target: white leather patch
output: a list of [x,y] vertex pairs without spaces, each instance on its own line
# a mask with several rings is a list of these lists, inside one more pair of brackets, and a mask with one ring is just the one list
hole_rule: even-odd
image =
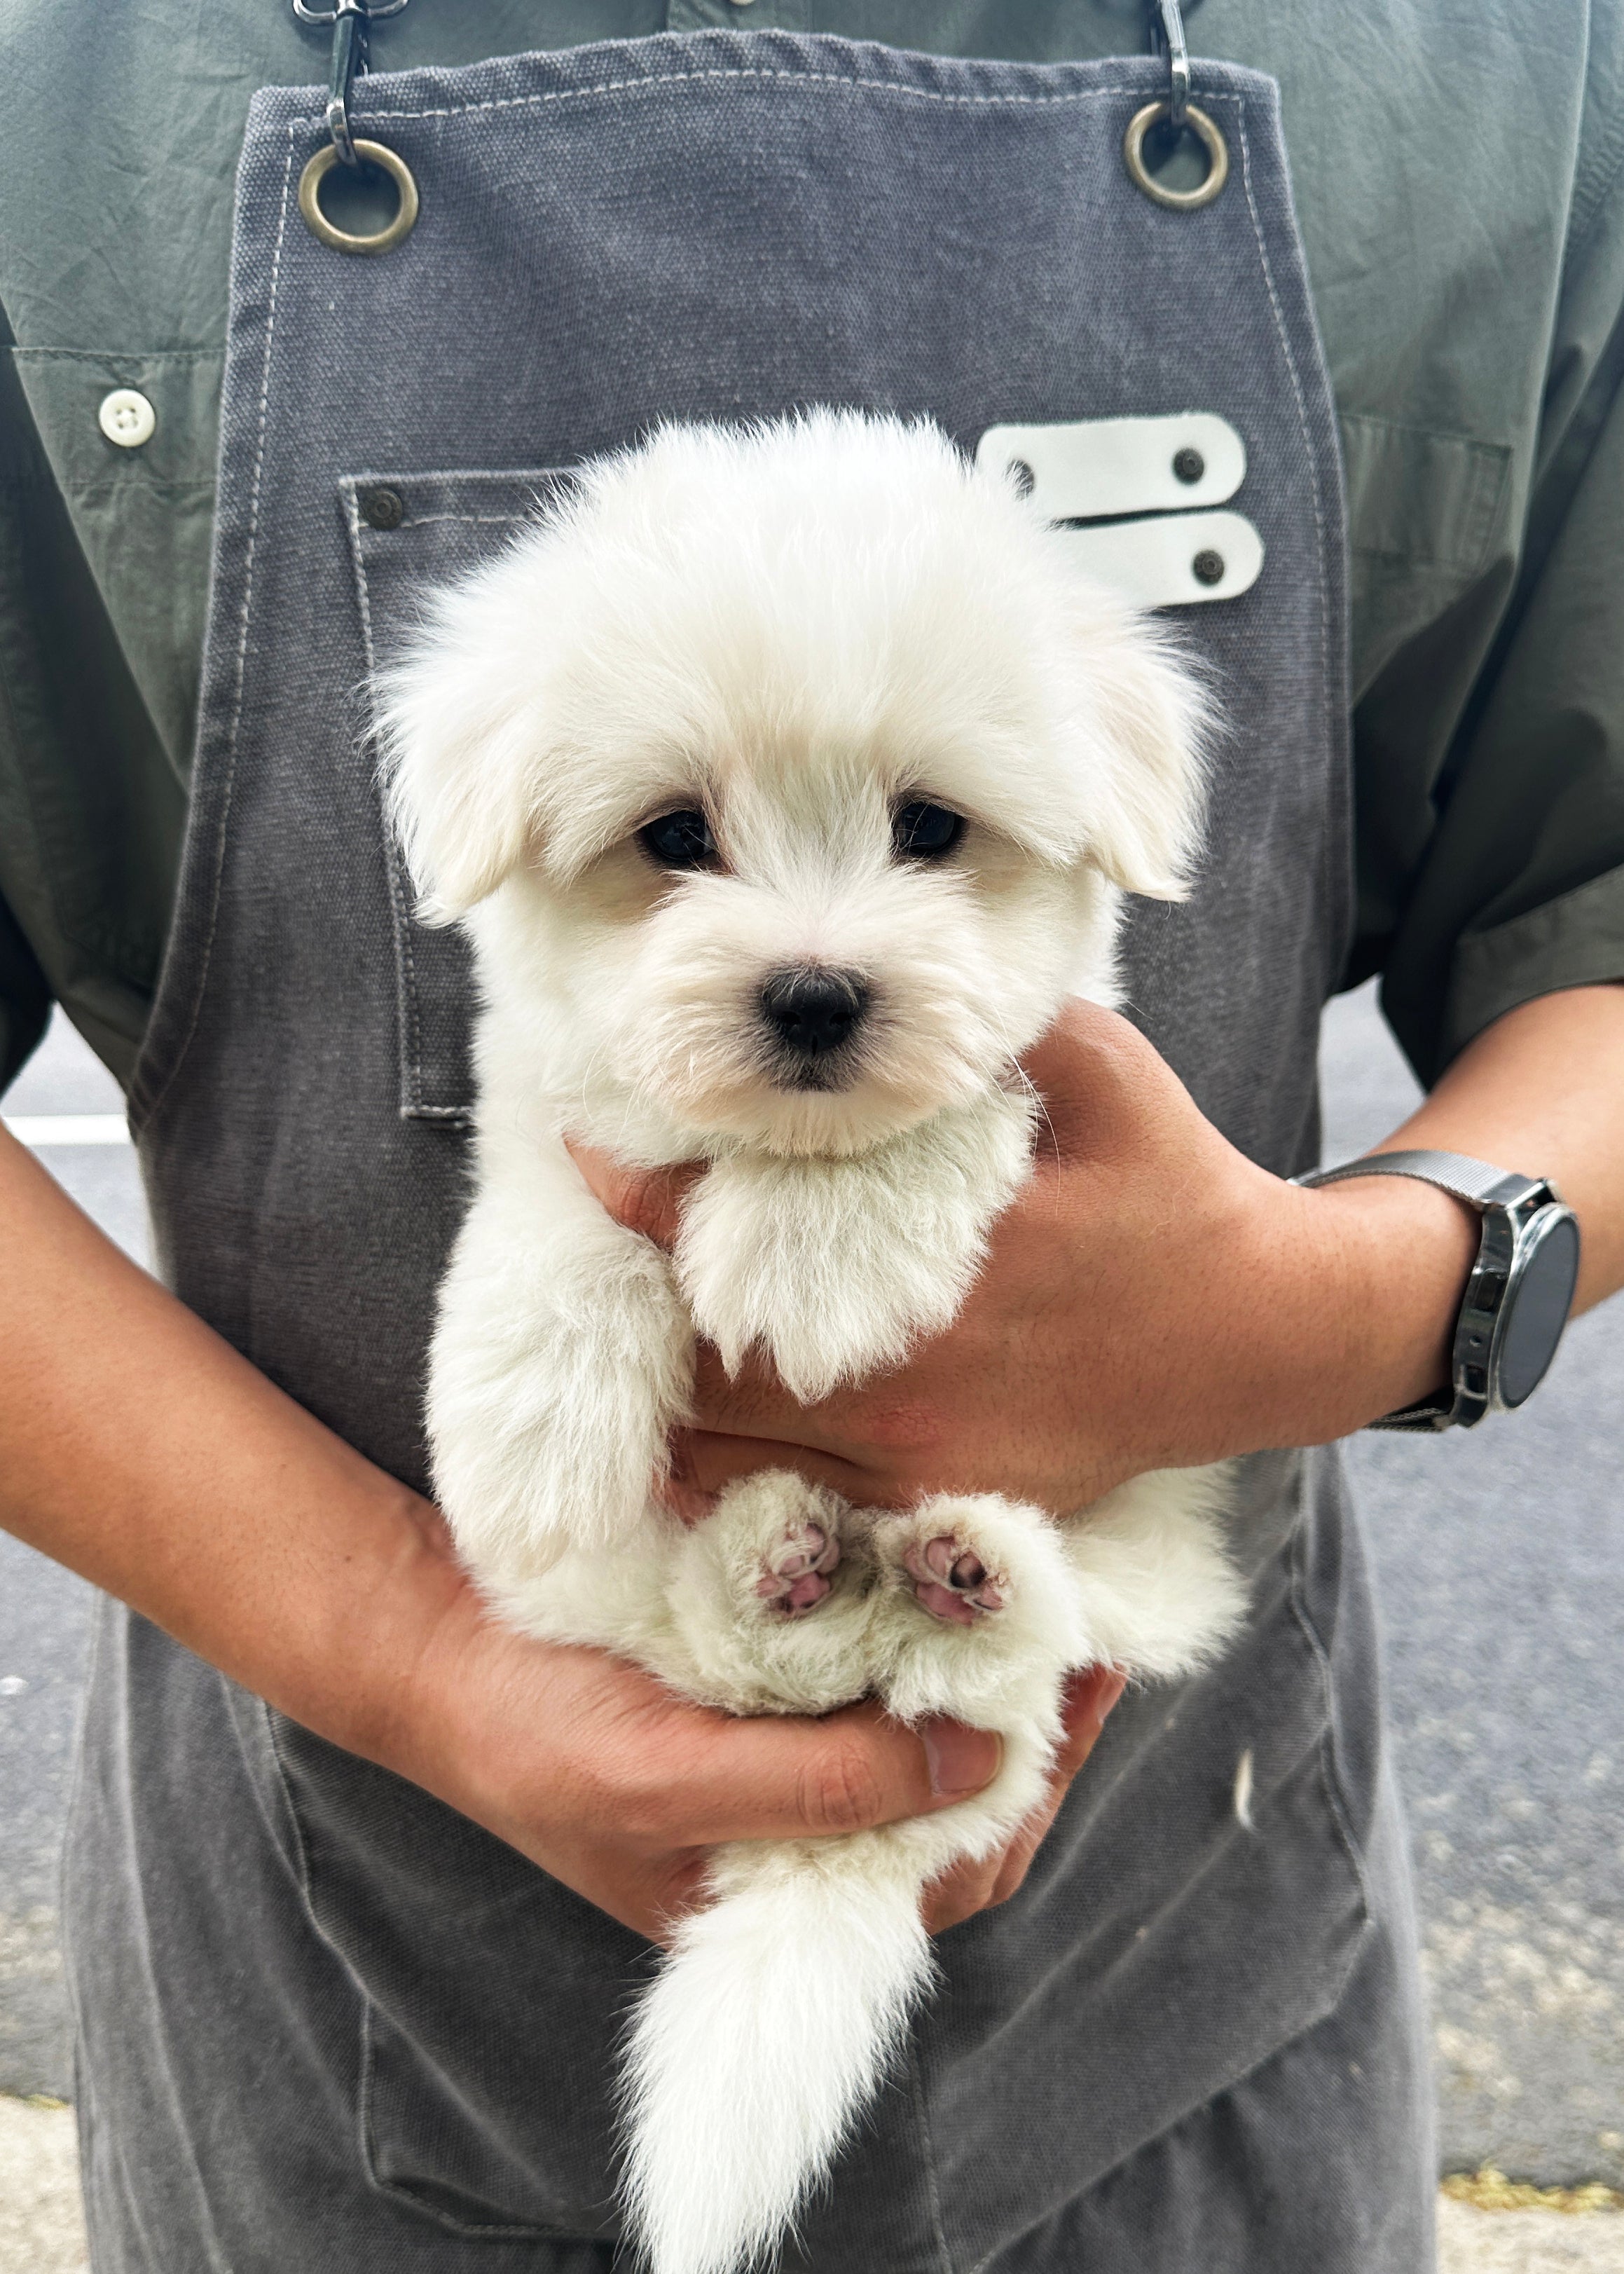
[[1213,413],[1192,411],[1171,416],[1025,425],[996,425],[984,432],[976,448],[977,465],[1011,468],[1045,514],[1053,520],[1085,519],[1222,505],[1237,493],[1246,473],[1245,447],[1229,422]]
[[1246,591],[1257,581],[1264,558],[1263,542],[1254,526],[1238,513],[1217,512],[1172,516],[1075,528],[1065,532],[1087,573],[1143,608],[1233,599]]

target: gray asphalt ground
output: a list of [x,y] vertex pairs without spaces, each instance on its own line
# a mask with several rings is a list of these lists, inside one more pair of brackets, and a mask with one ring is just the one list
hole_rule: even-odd
[[[1543,2184],[1602,2179],[1624,2187],[1624,1491],[1617,1483],[1624,1442],[1624,1299],[1577,1322],[1540,1395],[1522,1414],[1436,1441],[1365,1436],[1350,1454],[1372,1542],[1387,1638],[1392,1704],[1411,1818],[1434,1999],[1444,2169],[1473,2169],[1485,2162]],[[67,2031],[56,1939],[56,1868],[85,1637],[86,1592],[68,1576],[0,1537],[0,2093],[70,2095]],[[1387,1133],[1408,1111],[1416,1091],[1365,991],[1332,1006],[1327,1020],[1327,1158],[1342,1159]],[[61,1024],[4,1102],[9,1115],[117,1111],[114,1086]],[[128,1150],[60,1148],[44,1156],[62,1181],[133,1254],[145,1254],[140,1205]],[[1494,2225],[1497,2256],[1469,2259],[1475,2268],[1568,2264],[1566,2237],[1607,2229],[1606,2249],[1624,2248],[1624,2223],[1515,2212]],[[1547,2225],[1559,2255],[1527,2255]],[[1447,2206],[1454,2235],[1476,2215]]]

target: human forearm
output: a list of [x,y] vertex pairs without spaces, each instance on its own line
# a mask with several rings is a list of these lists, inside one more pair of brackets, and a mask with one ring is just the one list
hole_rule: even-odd
[[1587,1309],[1624,1284],[1624,983],[1569,989],[1530,1001],[1495,1020],[1460,1055],[1412,1117],[1377,1150],[1414,1146],[1456,1151],[1553,1181],[1579,1216],[1583,1246],[1575,1310]]
[[[1624,1282],[1624,1144],[1618,1103],[1624,1092],[1624,986],[1574,989],[1531,1001],[1492,1024],[1464,1050],[1414,1114],[1373,1151],[1417,1149],[1459,1153],[1553,1181],[1577,1212],[1583,1242],[1575,1309],[1598,1302]],[[1339,1233],[1328,1277],[1346,1344],[1338,1351],[1336,1321],[1303,1316],[1300,1361],[1288,1371],[1287,1442],[1294,1427],[1303,1442],[1337,1434],[1439,1390],[1448,1380],[1449,1350],[1462,1290],[1478,1242],[1477,1214],[1427,1186],[1399,1178],[1355,1181],[1307,1194],[1309,1229]],[[1312,1295],[1312,1286],[1291,1258],[1280,1273],[1286,1303]]]
[[[1027,1063],[1048,1108],[1031,1184],[995,1229],[989,1261],[954,1327],[895,1372],[802,1410],[754,1365],[733,1382],[702,1352],[698,1427],[682,1447],[681,1478],[700,1496],[737,1474],[784,1457],[856,1498],[894,1503],[930,1490],[1004,1490],[1064,1510],[1141,1470],[1334,1439],[1432,1392],[1445,1382],[1453,1328],[1478,1236],[1473,1212],[1433,1187],[1380,1178],[1308,1192],[1246,1162],[1207,1121],[1151,1047],[1120,1018],[1077,1004]],[[1554,1178],[1578,1209],[1587,1253],[1580,1300],[1595,1301],[1624,1277],[1624,1148],[1615,1103],[1624,1087],[1624,988],[1596,987],[1530,1003],[1479,1036],[1390,1147],[1444,1147]],[[583,1163],[606,1205],[656,1238],[671,1236],[680,1188],[660,1178],[627,1176],[596,1157]]]
[[[1455,1319],[1479,1234],[1476,1213],[1428,1186],[1398,1178],[1361,1180],[1310,1193],[1296,1206],[1301,1235],[1293,1240],[1290,1208],[1278,1209],[1282,1253],[1267,1284],[1282,1320],[1282,1416],[1273,1442],[1318,1442],[1427,1396],[1447,1383]],[[1552,1180],[1577,1212],[1583,1248],[1575,1309],[1589,1307],[1624,1283],[1624,985],[1580,988],[1535,999],[1503,1017],[1473,1040],[1416,1112],[1373,1150],[1426,1149],[1458,1153]],[[1278,1211],[1271,1204],[1261,1217],[1273,1224]]]
[[[1299,1353],[1282,1369],[1286,1406],[1281,1442],[1319,1442],[1440,1390],[1448,1381],[1450,1347],[1461,1295],[1479,1238],[1477,1213],[1416,1180],[1364,1178],[1306,1194],[1305,1232],[1334,1236],[1332,1265],[1321,1282],[1336,1315],[1314,1320],[1312,1282],[1296,1254],[1285,1260],[1276,1284],[1285,1312],[1297,1301],[1303,1314],[1286,1347]],[[1464,1050],[1414,1114],[1372,1151],[1450,1151],[1552,1180],[1576,1211],[1583,1245],[1575,1309],[1593,1306],[1624,1283],[1624,1139],[1618,1103],[1624,1095],[1624,986],[1576,989],[1535,999],[1493,1023]]]
[[[997,1740],[945,1722],[910,1734],[864,1705],[821,1721],[740,1721],[676,1701],[654,1678],[598,1653],[532,1643],[489,1618],[453,1556],[436,1511],[306,1414],[106,1240],[13,1139],[0,1133],[0,1525],[117,1593],[194,1651],[312,1729],[425,1785],[628,1924],[656,1934],[700,1886],[706,1847],[718,1841],[853,1829],[942,1806],[985,1783],[997,1766]],[[943,1892],[945,1918],[990,1900],[996,1874]],[[1076,1757],[1062,1762],[1063,1783],[1097,1731],[1093,1696],[1079,1700]]]
[[17,1141],[0,1133],[0,1246],[6,1257],[0,1339],[0,1523],[128,1602],[233,1675],[338,1740],[372,1751],[388,1744],[387,1730],[367,1725],[399,1684],[374,1680],[380,1656],[398,1661],[413,1639],[394,1623],[431,1615],[437,1573],[451,1570],[426,1505],[315,1421],[102,1236]]

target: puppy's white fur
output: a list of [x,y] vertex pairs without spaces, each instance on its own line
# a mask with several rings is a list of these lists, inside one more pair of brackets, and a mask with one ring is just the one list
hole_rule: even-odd
[[[465,1559],[494,1603],[526,1630],[628,1653],[685,1693],[740,1713],[819,1711],[873,1690],[905,1720],[946,1713],[1003,1733],[1004,1766],[989,1791],[933,1816],[856,1836],[729,1848],[636,2018],[628,2053],[629,2207],[658,2274],[720,2274],[775,2243],[874,2087],[930,1973],[919,1893],[944,1864],[1004,1841],[1041,1795],[1067,1668],[1109,1660],[1147,1678],[1179,1675],[1217,1650],[1242,1615],[1213,1472],[1142,1477],[1061,1525],[1003,1499],[934,1499],[901,1516],[862,1511],[785,1474],[734,1486],[703,1527],[683,1532],[654,1497],[670,1430],[687,1412],[695,1331],[732,1367],[759,1349],[805,1402],[889,1363],[951,1321],[1031,1159],[1032,1111],[1015,1065],[1072,992],[1109,1003],[1122,892],[1177,896],[1199,823],[1200,699],[1153,629],[1077,574],[1067,538],[929,426],[820,412],[749,432],[677,427],[584,471],[579,487],[498,560],[446,592],[380,690],[394,812],[430,907],[470,931],[479,968],[477,1187],[442,1290],[427,1402],[437,1487]],[[703,1161],[671,1261],[600,1210],[564,1150],[567,1132],[643,1165]],[[859,975],[869,1008],[831,1068],[788,1065],[762,1009],[765,982],[808,968]],[[662,870],[637,832],[674,809],[703,811],[718,849],[707,868]],[[965,817],[962,840],[936,862],[898,856],[892,817],[920,800]]]

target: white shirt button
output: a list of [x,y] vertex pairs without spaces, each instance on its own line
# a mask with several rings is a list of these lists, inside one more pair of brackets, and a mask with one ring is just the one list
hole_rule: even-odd
[[156,417],[150,401],[142,394],[132,388],[118,388],[109,393],[102,400],[98,410],[98,422],[104,437],[122,448],[135,448],[146,443],[155,431]]

